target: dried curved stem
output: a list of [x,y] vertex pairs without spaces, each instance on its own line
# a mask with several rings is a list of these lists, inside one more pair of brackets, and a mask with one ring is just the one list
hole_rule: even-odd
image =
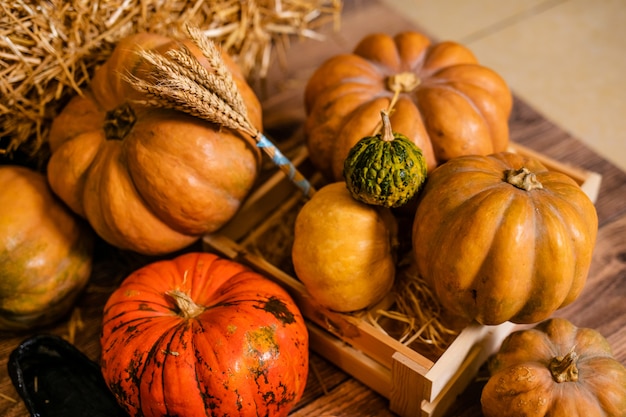
[[182,291],[178,290],[172,290],[165,293],[175,301],[178,311],[177,311],[180,316],[186,319],[194,318],[203,313],[206,308],[195,303],[191,297],[186,293]]

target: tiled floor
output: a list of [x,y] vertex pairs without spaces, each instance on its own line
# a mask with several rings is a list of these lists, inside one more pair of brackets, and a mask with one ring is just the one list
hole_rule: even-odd
[[495,70],[507,80],[514,93],[558,125],[583,141],[606,158],[626,171],[626,2],[622,0],[429,0],[384,0],[391,6],[400,10],[428,34],[439,40],[455,40],[469,47],[476,55],[482,64]]

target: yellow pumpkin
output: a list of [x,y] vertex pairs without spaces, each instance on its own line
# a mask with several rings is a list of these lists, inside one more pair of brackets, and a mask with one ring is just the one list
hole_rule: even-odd
[[[139,49],[162,53],[185,44],[205,67],[210,68],[210,64],[195,45],[152,34],[141,33],[122,40],[104,65],[97,70],[87,91],[71,100],[52,124],[49,140],[52,153],[48,167],[48,176],[52,189],[77,213],[85,217],[100,236],[114,246],[147,254],[160,254],[172,252],[190,245],[203,234],[217,230],[232,217],[251,188],[258,174],[260,154],[252,139],[239,133],[190,116],[178,111],[156,108],[140,103],[146,97],[127,82],[124,76],[146,77],[151,68],[138,56]],[[261,109],[259,101],[231,59],[222,54],[246,105],[251,123],[261,131]]]
[[350,149],[362,138],[376,134],[380,121],[380,111],[391,108],[390,119],[395,131],[409,138],[422,150],[430,170],[449,159],[465,154],[488,154],[506,150],[509,139],[508,120],[512,107],[512,95],[506,83],[496,72],[480,65],[470,50],[455,42],[432,43],[424,34],[408,31],[393,36],[376,33],[364,37],[352,53],[336,55],[322,64],[309,79],[305,91],[305,106],[307,117],[305,125],[306,141],[312,163],[329,179],[341,182],[344,161]]
[[334,311],[349,312],[364,309],[379,301],[391,290],[395,277],[395,264],[397,245],[397,222],[387,207],[368,205],[353,198],[345,182],[335,182],[322,187],[304,205],[298,213],[294,229],[294,240],[292,248],[292,261],[296,274],[312,297],[321,305]]

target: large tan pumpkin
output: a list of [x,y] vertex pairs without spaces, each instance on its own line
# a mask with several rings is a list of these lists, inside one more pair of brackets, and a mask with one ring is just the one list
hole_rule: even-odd
[[486,325],[499,324],[506,321],[521,323],[535,323],[547,318],[558,309],[573,302],[583,289],[590,266],[598,228],[598,217],[593,203],[576,182],[564,174],[546,169],[539,161],[515,153],[503,152],[491,155],[462,156],[446,162],[432,172],[420,196],[413,226],[413,246],[419,273],[435,291],[443,306],[453,312]]
[[496,72],[480,65],[471,51],[458,43],[450,42],[433,43],[424,35],[414,32],[401,32],[394,37],[384,34],[372,34],[365,37],[351,53],[334,56],[321,65],[310,78],[305,89],[306,127],[306,141],[312,162],[328,178],[341,182],[343,164],[348,152],[361,138],[373,135],[380,123],[380,111],[389,108],[397,92],[397,99],[390,114],[391,124],[395,131],[406,136],[422,150],[430,170],[442,162],[464,154],[488,154],[506,150],[509,139],[508,120],[512,106],[512,95],[506,83]]
[[[142,49],[161,52],[180,47],[180,42],[152,34],[137,34],[120,41],[110,58],[95,74],[88,91],[72,100],[53,122],[49,139],[52,154],[48,167],[48,177],[53,190],[77,213],[85,217],[101,237],[114,246],[147,254],[168,253],[188,246],[205,233],[217,230],[232,217],[249,191],[257,176],[260,154],[251,139],[233,131],[176,111],[143,106],[136,101],[146,98],[123,79],[128,74],[143,78],[150,70],[136,52]],[[261,131],[261,110],[259,101],[232,61],[223,53],[224,61],[228,66],[247,107],[249,118],[255,127]],[[210,67],[207,61],[192,43],[184,42],[205,67]]]
[[0,169],[0,255],[0,331],[14,331],[27,330],[53,323],[68,313],[89,279],[92,268],[93,233],[85,222],[67,208],[52,192],[48,185],[45,175],[25,167],[3,165]]

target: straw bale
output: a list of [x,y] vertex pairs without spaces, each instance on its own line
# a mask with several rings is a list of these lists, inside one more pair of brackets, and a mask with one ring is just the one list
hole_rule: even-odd
[[41,151],[52,119],[74,94],[80,94],[88,83],[95,69],[105,61],[117,42],[130,34],[145,31],[176,37],[184,37],[187,23],[200,28],[206,36],[221,44],[238,62],[247,77],[264,78],[271,59],[281,59],[293,36],[321,39],[316,30],[321,26],[332,22],[338,27],[342,4],[340,0],[103,0],[15,0],[0,3],[0,153],[6,157],[18,150],[29,155],[34,155]]

